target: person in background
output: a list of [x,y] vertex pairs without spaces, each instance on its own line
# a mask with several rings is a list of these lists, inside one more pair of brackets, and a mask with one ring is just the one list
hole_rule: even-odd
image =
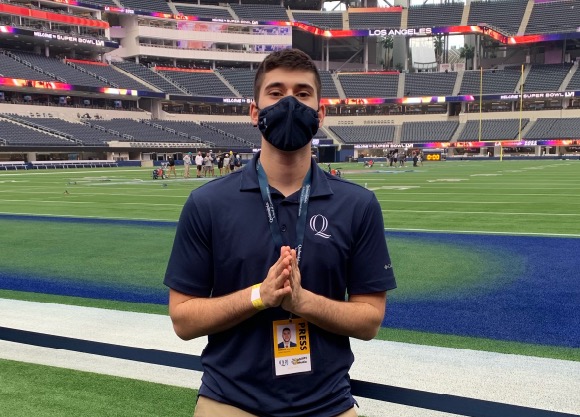
[[227,174],[230,172],[230,157],[229,153],[225,153],[223,157],[223,164],[226,175]]
[[168,179],[170,176],[172,172],[173,174],[175,179],[177,177],[176,173],[175,162],[174,158],[171,155],[168,159],[168,175],[167,173]]
[[218,168],[219,176],[222,176],[223,174],[223,169],[224,163],[223,156],[218,154],[217,158],[216,156],[217,164]]
[[183,158],[184,168],[184,178],[190,178],[190,169],[192,162],[191,157],[191,153],[186,153]]
[[[251,123],[261,131],[261,149],[245,167],[193,190],[181,213],[164,281],[169,288],[169,311],[175,333],[184,341],[208,335],[208,342],[201,356],[204,371],[194,417],[264,416],[273,417],[305,416],[328,417],[354,417],[356,401],[351,394],[349,371],[354,359],[348,337],[369,340],[376,336],[385,314],[387,291],[397,287],[384,234],[383,214],[375,194],[363,187],[330,175],[317,166],[311,156],[311,140],[324,121],[325,107],[320,104],[321,80],[315,65],[305,53],[295,48],[270,53],[260,64],[255,75],[254,101],[250,106]],[[276,332],[281,327],[295,328],[300,361],[294,363],[276,344]],[[215,199],[216,194],[229,196]]]
[[207,152],[204,158],[204,177],[208,177],[208,174],[213,177],[213,158],[211,154],[211,150],[210,152]]
[[235,168],[235,156],[234,156],[232,151],[230,151],[230,155],[229,166],[230,172],[234,172]]
[[202,168],[204,163],[204,159],[200,150],[198,152],[195,158],[195,162],[197,170],[197,178],[201,178]]

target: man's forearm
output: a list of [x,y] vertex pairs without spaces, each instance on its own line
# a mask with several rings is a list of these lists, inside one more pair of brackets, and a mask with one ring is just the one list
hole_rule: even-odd
[[170,292],[170,314],[175,332],[180,338],[187,340],[227,330],[254,315],[257,311],[251,303],[251,288],[246,288],[221,297],[209,298],[189,297],[174,291]]
[[299,306],[293,312],[313,324],[329,332],[365,340],[369,340],[375,337],[379,329],[384,316],[386,297],[386,293],[351,296],[349,301],[336,301],[305,290]]

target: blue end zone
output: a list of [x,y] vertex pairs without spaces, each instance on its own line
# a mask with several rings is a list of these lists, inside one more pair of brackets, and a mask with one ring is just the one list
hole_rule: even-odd
[[[458,245],[479,245],[494,252],[501,254],[506,266],[506,279],[484,291],[450,293],[444,298],[430,299],[428,295],[415,300],[397,300],[396,289],[389,298],[386,317],[383,322],[384,327],[484,338],[507,341],[576,348],[580,348],[580,269],[578,259],[580,252],[580,239],[543,237],[418,233],[406,233],[388,232],[389,237],[403,236],[409,238]],[[515,256],[525,256],[525,271],[514,276],[510,268],[510,259]],[[395,275],[397,270],[394,259]]]
[[16,276],[11,276],[0,273],[0,289],[56,295],[116,301],[139,303],[164,304],[168,304],[168,290],[157,289],[117,287],[101,285],[93,283],[65,280],[61,280],[53,278],[40,278],[22,275]]
[[69,223],[94,224],[115,224],[131,226],[165,227],[170,227],[175,228],[177,223],[173,221],[136,220],[120,219],[91,218],[68,217],[23,215],[5,214],[0,214],[0,219],[11,220],[48,222]]
[[[382,326],[409,330],[574,348],[580,348],[580,268],[577,260],[580,253],[580,239],[568,238],[458,234],[401,232],[388,232],[388,239],[404,238],[436,245],[448,245],[485,248],[488,253],[496,254],[503,264],[500,273],[504,276],[471,289],[459,286],[441,295],[425,294],[409,297],[397,297],[397,289],[390,294],[386,316]],[[25,273],[16,275],[0,272],[0,289],[139,303],[167,304],[167,290],[160,281],[158,288],[103,284],[50,277],[31,276]],[[175,228],[176,222],[122,220],[40,216],[0,215],[0,219],[103,224],[117,224],[127,226],[167,227]],[[523,269],[513,269],[513,258],[523,259]],[[404,280],[399,280],[399,291],[403,290]],[[397,259],[394,259],[395,274],[397,274]],[[452,262],[462,262],[458,259]]]

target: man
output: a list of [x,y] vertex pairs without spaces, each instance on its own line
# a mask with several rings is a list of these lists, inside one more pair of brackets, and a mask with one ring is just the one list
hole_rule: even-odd
[[192,161],[191,160],[191,153],[186,153],[183,158],[184,168],[184,178],[190,178],[190,169]]
[[289,348],[293,348],[297,346],[296,343],[292,342],[291,339],[291,332],[290,328],[286,327],[282,330],[282,337],[283,341],[278,344],[278,348],[280,349]]
[[206,155],[203,160],[204,165],[203,169],[204,171],[204,177],[208,177],[208,173],[211,177],[215,176],[213,174],[213,158],[211,155],[211,151],[210,151],[206,153]]
[[167,177],[169,178],[171,174],[172,172],[173,174],[175,179],[177,177],[176,174],[175,161],[173,157],[169,155],[168,160],[168,172]]
[[[258,66],[254,88],[255,101],[250,106],[251,121],[262,132],[261,151],[243,168],[194,190],[185,204],[178,225],[174,244],[164,282],[170,287],[169,310],[175,332],[185,341],[208,334],[208,343],[202,355],[204,371],[194,417],[307,417],[356,417],[348,372],[354,360],[348,337],[370,340],[377,334],[385,313],[386,291],[396,287],[385,239],[382,212],[375,195],[367,189],[323,172],[311,159],[311,139],[324,121],[325,107],[320,105],[321,80],[317,70],[308,56],[299,50],[291,49],[272,53]],[[295,327],[298,356],[294,349],[278,350],[275,342],[278,326]],[[228,199],[216,199],[214,195],[227,195]]]
[[195,158],[195,162],[197,170],[197,178],[201,178],[202,167],[204,162],[204,159],[200,150],[198,152]]

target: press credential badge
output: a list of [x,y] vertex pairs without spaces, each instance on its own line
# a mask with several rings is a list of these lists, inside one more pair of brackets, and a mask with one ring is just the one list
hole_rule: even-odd
[[297,319],[273,321],[273,329],[275,376],[282,376],[308,372],[312,371],[311,364],[310,345],[308,323],[305,319],[299,318],[295,318]]

